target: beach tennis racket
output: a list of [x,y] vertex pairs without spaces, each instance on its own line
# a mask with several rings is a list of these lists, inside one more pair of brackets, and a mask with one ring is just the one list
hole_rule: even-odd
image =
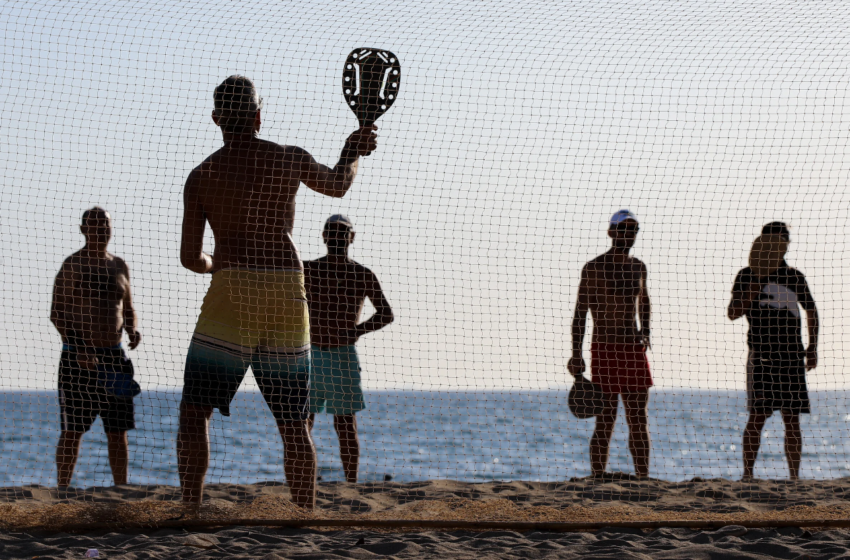
[[603,412],[604,405],[602,392],[598,385],[589,380],[582,375],[576,375],[573,386],[568,395],[568,406],[572,414],[579,419],[586,419],[597,416]]
[[370,126],[391,107],[397,98],[400,86],[400,64],[396,55],[386,50],[370,48],[357,48],[350,53],[344,65],[342,82],[344,97],[349,107],[355,114],[362,128]]
[[749,264],[755,276],[759,278],[764,278],[770,275],[780,268],[788,249],[789,242],[778,234],[763,234],[756,238],[752,246],[749,257]]

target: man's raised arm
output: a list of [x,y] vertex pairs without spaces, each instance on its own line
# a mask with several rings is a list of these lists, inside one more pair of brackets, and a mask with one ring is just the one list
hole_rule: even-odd
[[211,256],[203,252],[203,240],[206,223],[206,217],[202,206],[197,196],[198,171],[194,170],[189,174],[184,190],[184,216],[182,228],[181,250],[180,255],[182,266],[194,272],[203,274],[208,272],[212,269],[213,263]]
[[377,148],[377,126],[373,126],[361,128],[350,135],[346,142],[339,160],[333,169],[317,162],[308,151],[295,147],[287,147],[293,160],[293,168],[299,171],[299,180],[312,190],[324,195],[337,198],[344,197],[356,177],[359,157],[368,155]]
[[572,375],[577,376],[581,374],[585,371],[585,363],[582,354],[582,348],[586,330],[586,318],[589,311],[589,283],[587,267],[586,265],[582,271],[576,306],[572,326],[572,356],[568,364],[568,370]]

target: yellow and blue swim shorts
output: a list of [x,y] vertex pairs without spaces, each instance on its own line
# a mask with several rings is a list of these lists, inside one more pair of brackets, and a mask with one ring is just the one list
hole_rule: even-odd
[[183,403],[216,408],[225,416],[230,416],[229,407],[250,365],[256,381],[272,413],[278,421],[287,422],[307,419],[308,415],[311,363],[309,321],[303,273],[297,270],[248,270],[226,269],[214,273],[189,349],[184,376]]

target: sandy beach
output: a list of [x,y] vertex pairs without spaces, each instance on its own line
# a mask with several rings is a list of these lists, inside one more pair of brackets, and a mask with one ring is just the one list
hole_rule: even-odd
[[[101,558],[351,558],[440,556],[454,558],[490,557],[519,558],[555,557],[562,558],[850,558],[850,531],[791,527],[746,529],[736,524],[754,520],[850,519],[847,502],[850,480],[741,482],[697,479],[689,482],[639,481],[624,475],[614,475],[604,480],[581,479],[555,483],[515,482],[465,483],[453,481],[354,484],[326,482],[319,484],[317,510],[306,514],[288,502],[288,488],[280,482],[246,485],[209,484],[199,519],[223,525],[200,530],[155,528],[156,524],[180,519],[184,515],[175,486],[127,486],[63,491],[37,486],[0,489],[0,521],[4,530],[0,544],[0,558],[80,558],[88,549],[97,548]],[[353,519],[429,519],[459,521],[488,521],[603,522],[684,519],[720,520],[729,525],[709,532],[667,528],[648,530],[607,528],[583,533],[518,532],[505,530],[467,531],[292,529],[286,528],[223,526],[230,520]],[[79,523],[114,523],[115,530],[63,532]],[[126,523],[147,523],[155,527],[142,529],[121,528]]]

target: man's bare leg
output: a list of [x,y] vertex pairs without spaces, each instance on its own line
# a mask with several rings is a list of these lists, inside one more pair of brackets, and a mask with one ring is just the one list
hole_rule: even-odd
[[78,457],[82,438],[85,433],[79,432],[62,431],[57,446],[56,453],[57,475],[57,486],[61,489],[70,486],[73,473]]
[[183,504],[192,505],[196,510],[200,505],[203,495],[204,478],[208,468],[210,455],[208,430],[209,420],[213,411],[212,407],[205,407],[181,403],[180,410],[179,430],[177,441],[178,470],[182,491]]
[[340,444],[340,455],[346,479],[348,483],[356,483],[357,481],[360,454],[356,418],[354,414],[347,415],[334,415],[334,426],[338,436]]
[[789,476],[790,480],[795,481],[799,479],[799,473],[801,461],[802,449],[802,436],[799,418],[799,413],[792,411],[787,411],[783,410],[782,415],[785,426],[785,452],[789,468]]
[[743,436],[743,454],[744,470],[742,480],[747,481],[753,480],[754,465],[756,461],[760,445],[761,433],[770,414],[758,413],[751,411]]
[[650,439],[648,427],[647,408],[649,393],[648,389],[640,392],[626,393],[622,395],[629,432],[629,448],[633,458],[636,475],[641,478],[647,478],[649,469],[650,449]]
[[127,431],[116,431],[112,432],[106,432],[107,437],[108,455],[110,465],[115,485],[126,485],[128,481],[128,471],[129,453],[128,446]]
[[313,510],[315,503],[315,492],[317,465],[315,448],[312,441],[307,420],[291,422],[279,422],[278,426],[284,445],[284,471],[288,482],[293,503],[308,510]]
[[608,462],[610,442],[613,432],[616,420],[617,408],[617,395],[605,395],[605,401],[603,407],[603,413],[596,417],[595,429],[590,442],[590,455],[592,476],[599,477],[604,474]]

